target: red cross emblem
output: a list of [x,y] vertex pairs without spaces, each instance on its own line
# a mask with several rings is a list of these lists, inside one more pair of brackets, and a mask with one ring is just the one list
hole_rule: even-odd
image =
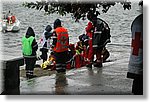
[[67,40],[65,36],[61,37],[60,41],[61,40],[60,44],[61,43],[62,45],[66,44]]
[[139,48],[143,48],[143,42],[141,38],[140,40],[141,36],[141,32],[135,32],[135,39],[132,39],[132,44],[133,50],[132,55],[138,56],[139,50]]

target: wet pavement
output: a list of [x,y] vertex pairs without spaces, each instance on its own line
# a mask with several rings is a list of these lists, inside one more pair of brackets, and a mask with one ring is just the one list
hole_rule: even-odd
[[92,69],[89,69],[85,67],[78,69],[73,69],[66,72],[66,74],[61,73],[59,74],[53,74],[49,76],[43,76],[36,78],[28,80],[22,80],[20,83],[20,94],[42,94],[47,95],[47,94],[67,95],[112,95],[132,95],[131,91],[132,81],[131,79],[126,78],[127,68],[127,64],[128,60],[127,58],[121,60],[104,63],[102,68],[97,68],[93,67]]

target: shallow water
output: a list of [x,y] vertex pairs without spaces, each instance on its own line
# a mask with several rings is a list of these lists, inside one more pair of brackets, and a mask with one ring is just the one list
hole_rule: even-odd
[[110,64],[114,66],[105,65],[103,68],[94,68],[92,69],[82,68],[74,70],[67,71],[67,73],[65,74],[61,73],[57,73],[50,76],[45,76],[32,79],[28,80],[21,81],[20,86],[20,94],[39,94],[39,95],[43,94],[50,95],[50,94],[63,95],[69,94],[70,95],[85,95],[89,94],[96,95],[96,94],[103,95],[130,95],[132,94],[131,91],[132,80],[125,78],[126,74],[126,71],[123,64],[120,64],[120,66],[118,62],[117,68],[115,64]]

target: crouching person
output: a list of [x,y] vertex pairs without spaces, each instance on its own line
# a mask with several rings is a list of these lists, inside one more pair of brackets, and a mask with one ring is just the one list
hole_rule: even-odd
[[35,35],[34,31],[30,26],[27,30],[26,34],[22,39],[22,51],[26,66],[25,68],[26,72],[26,76],[28,80],[29,79],[35,77],[35,75],[33,75],[34,68],[36,61],[36,52],[38,48],[38,47],[37,43],[35,39]]
[[89,61],[87,61],[87,49],[89,38],[87,35],[83,34],[79,36],[79,40],[76,45],[75,47],[76,49],[75,63],[75,67],[78,68],[85,66],[87,64],[89,64]]
[[68,60],[68,54],[69,38],[67,29],[61,26],[61,21],[58,19],[56,19],[54,23],[54,34],[56,37],[57,38],[53,38],[53,45],[52,43],[53,47],[54,55],[56,59],[56,70],[58,73],[61,72],[65,72],[66,70],[66,63]]

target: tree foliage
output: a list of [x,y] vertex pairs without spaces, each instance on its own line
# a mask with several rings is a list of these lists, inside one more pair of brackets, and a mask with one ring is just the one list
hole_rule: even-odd
[[122,4],[125,11],[126,9],[130,10],[131,8],[131,2],[119,0],[109,2],[105,0],[101,1],[93,2],[84,2],[81,0],[72,2],[71,0],[69,1],[71,2],[51,1],[42,1],[38,2],[40,1],[32,2],[24,2],[23,5],[25,7],[34,9],[39,10],[44,10],[46,14],[51,14],[55,13],[59,14],[63,16],[67,14],[67,13],[71,13],[72,14],[72,18],[73,16],[77,22],[79,19],[83,19],[84,20],[86,16],[86,15],[89,11],[93,11],[91,12],[98,14],[96,15],[100,15],[100,11],[101,12],[99,8],[103,8],[101,9],[103,13],[106,13],[110,8],[111,7],[118,3]]

